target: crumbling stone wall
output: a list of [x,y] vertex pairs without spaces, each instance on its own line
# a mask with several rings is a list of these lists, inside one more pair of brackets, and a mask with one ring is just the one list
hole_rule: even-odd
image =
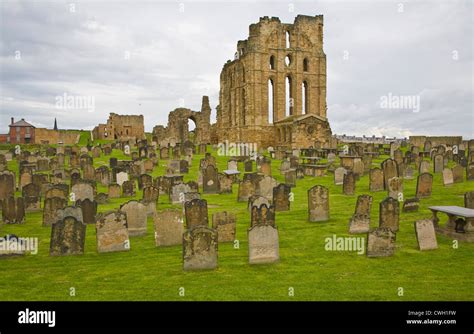
[[[220,142],[225,139],[236,142],[254,142],[261,146],[268,146],[277,144],[276,132],[274,124],[292,116],[314,115],[326,120],[326,56],[323,50],[323,19],[321,15],[313,17],[298,15],[293,24],[284,24],[277,18],[262,17],[258,23],[250,25],[248,39],[237,43],[237,52],[233,61],[228,61],[223,67],[220,78],[221,87],[217,112],[217,135]],[[270,90],[273,90],[273,114],[269,117],[269,110]],[[329,125],[326,121],[327,126],[321,130],[321,137],[330,133]],[[305,146],[313,145],[309,139],[298,144]],[[286,85],[289,86],[290,94],[286,94]],[[291,106],[287,114],[287,105]],[[291,82],[287,85],[287,79]]]
[[143,115],[121,115],[113,113],[110,113],[109,117],[106,124],[100,124],[94,128],[93,133],[94,139],[127,140],[138,140],[145,139],[144,120]]
[[423,147],[425,141],[430,141],[433,147],[435,146],[442,145],[457,145],[461,144],[463,140],[462,136],[410,136],[409,139],[410,144],[420,147]]
[[209,104],[209,99],[207,96],[203,96],[202,101],[201,111],[199,112],[186,108],[178,108],[170,112],[168,116],[168,123],[166,128],[160,125],[155,126],[153,130],[153,137],[159,142],[166,141],[178,143],[183,143],[191,139],[188,127],[188,120],[190,119],[195,122],[194,139],[194,144],[207,144],[211,143],[211,129],[210,120],[211,108]]
[[35,128],[35,143],[40,144],[57,144],[61,142],[66,145],[73,145],[78,143],[80,138],[80,134],[76,131],[60,130],[55,130],[43,128]]

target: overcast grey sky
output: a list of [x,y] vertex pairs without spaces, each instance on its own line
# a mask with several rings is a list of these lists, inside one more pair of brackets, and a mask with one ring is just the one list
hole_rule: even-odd
[[[1,1],[0,86],[1,90],[0,133],[6,133],[11,117],[24,118],[39,127],[52,127],[56,116],[60,128],[92,129],[96,124],[105,122],[110,112],[126,114],[144,114],[147,132],[156,124],[166,124],[168,112],[181,105],[199,111],[202,95],[209,95],[214,118],[218,100],[220,71],[224,63],[233,57],[238,40],[247,38],[249,25],[258,21],[260,16],[278,16],[282,22],[292,23],[296,15],[324,15],[324,49],[327,56],[327,92],[328,114],[333,133],[341,134],[403,136],[414,134],[441,135],[460,135],[474,139],[473,64],[473,6],[471,0],[418,2],[404,1],[257,1],[208,2],[200,1],[36,1]],[[94,96],[95,111],[62,109],[56,108],[56,97],[65,93],[74,96]],[[380,99],[390,93],[397,96],[420,96],[420,111],[380,108]]]

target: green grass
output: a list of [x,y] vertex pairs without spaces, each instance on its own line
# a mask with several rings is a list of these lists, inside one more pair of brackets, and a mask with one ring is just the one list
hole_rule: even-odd
[[[7,300],[198,300],[382,300],[474,300],[474,267],[473,262],[474,244],[459,242],[459,249],[453,249],[452,240],[438,235],[439,250],[422,252],[418,250],[413,225],[414,220],[430,217],[429,205],[463,205],[463,193],[474,189],[474,182],[465,182],[447,187],[443,187],[441,174],[434,175],[433,196],[421,200],[419,213],[401,213],[395,256],[387,258],[371,258],[351,252],[324,251],[325,237],[348,236],[348,222],[354,210],[357,194],[369,194],[368,176],[363,176],[357,183],[355,196],[342,195],[342,186],[333,185],[333,174],[323,177],[298,179],[290,212],[276,212],[280,243],[280,263],[268,265],[248,265],[247,229],[251,221],[245,203],[236,203],[238,186],[234,185],[233,194],[219,195],[202,195],[209,203],[209,218],[215,211],[228,210],[237,214],[237,237],[241,247],[236,250],[232,244],[219,244],[218,270],[186,273],[182,269],[182,250],[180,246],[161,248],[155,247],[152,219],[148,220],[148,235],[141,237],[132,237],[130,252],[98,254],[96,250],[95,226],[87,226],[86,248],[84,256],[49,257],[50,228],[41,227],[41,213],[28,213],[25,225],[0,225],[0,234],[12,233],[24,237],[39,237],[39,254],[0,259],[2,274],[0,282],[0,300]],[[322,223],[307,223],[307,189],[317,184],[330,188],[330,221]],[[371,227],[378,226],[378,203],[386,197],[386,192],[372,193],[374,198],[371,217]],[[404,181],[404,198],[415,197],[416,179]],[[108,205],[98,205],[101,212],[116,208],[130,198],[112,199]],[[195,154],[191,170],[184,180],[196,180],[200,156]],[[279,172],[280,161],[272,161],[273,176],[282,183],[283,179]],[[153,176],[162,175],[167,161],[160,160],[160,166],[153,171]],[[172,207],[164,196],[159,199],[158,210]],[[227,157],[217,157],[219,170],[226,169]],[[94,160],[95,167],[108,163],[109,156]],[[127,158],[119,151],[115,149],[112,154],[120,159]],[[294,297],[287,296],[289,287],[294,288]],[[180,287],[185,287],[185,297],[179,296]],[[71,287],[75,287],[76,295],[72,297],[69,293]],[[17,170],[16,162],[10,162],[10,169]],[[98,192],[106,192],[106,187],[98,186]],[[405,291],[402,297],[397,294],[400,287]],[[374,166],[378,166],[383,159],[374,160]]]

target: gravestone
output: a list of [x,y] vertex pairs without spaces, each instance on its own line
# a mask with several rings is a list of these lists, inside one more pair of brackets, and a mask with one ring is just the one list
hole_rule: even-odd
[[428,173],[430,172],[430,162],[426,160],[422,160],[420,163],[419,168],[419,174]]
[[270,202],[265,197],[258,195],[254,195],[248,198],[248,208],[249,212],[251,212],[253,207],[259,207],[263,204],[264,204],[268,207],[270,206]]
[[380,227],[368,233],[367,242],[367,248],[366,253],[367,257],[383,257],[390,256],[394,255],[395,250],[396,234],[390,228]]
[[120,206],[120,210],[126,214],[127,220],[128,232],[129,230],[129,236],[134,236],[145,235],[147,231],[147,213],[145,205],[135,200],[132,200]]
[[334,174],[334,181],[335,185],[341,185],[343,184],[343,180],[344,176],[346,173],[347,172],[345,168],[343,167],[339,167],[335,169]]
[[145,174],[141,174],[138,178],[138,189],[141,190],[145,187],[153,186],[153,179],[151,175]]
[[120,185],[116,183],[113,183],[108,186],[108,196],[110,199],[119,198],[120,198],[121,193],[121,189]]
[[22,189],[22,196],[24,200],[25,208],[26,211],[33,211],[40,210],[41,206],[41,188],[36,184],[31,183],[27,185],[25,185]]
[[278,231],[275,225],[267,224],[255,224],[250,227],[248,231],[249,255],[249,264],[253,264],[274,263],[279,261],[279,242]]
[[385,227],[390,228],[393,232],[397,232],[399,229],[399,201],[391,197],[387,197],[380,203],[379,208],[379,227]]
[[356,180],[356,176],[352,171],[348,171],[344,176],[343,181],[343,194],[348,195],[354,195],[355,193]]
[[150,214],[154,212],[159,198],[159,189],[151,185],[143,188],[142,202],[146,207],[147,205],[147,210],[148,214]]
[[122,186],[124,182],[128,181],[129,179],[128,173],[122,171],[116,174],[116,183],[121,186]]
[[372,196],[366,195],[359,195],[357,201],[354,214],[351,218],[349,224],[349,234],[356,234],[365,233],[369,232],[370,228],[370,215],[372,200]]
[[155,243],[157,247],[168,246],[181,245],[183,241],[183,235],[184,227],[182,214],[182,210],[172,209],[166,209],[166,210],[158,212],[154,215]]
[[383,172],[380,168],[375,168],[370,170],[369,177],[369,188],[371,192],[383,191],[384,187],[384,179]]
[[410,166],[406,166],[404,174],[404,179],[410,180],[414,178],[414,171],[412,167]]
[[464,168],[460,165],[455,165],[452,170],[453,176],[453,182],[456,183],[462,183],[464,180]]
[[77,183],[72,186],[71,191],[74,195],[74,200],[82,200],[87,198],[91,200],[94,200],[94,189],[90,184],[80,182],[82,183]]
[[68,200],[69,191],[69,188],[67,184],[56,184],[51,188],[46,191],[44,197],[46,201],[47,198],[58,197]]
[[205,226],[195,226],[194,228],[186,230],[183,235],[183,270],[198,270],[213,269],[217,268],[218,250],[218,236],[216,230]]
[[171,189],[169,198],[171,203],[174,204],[184,203],[185,201],[185,194],[191,192],[190,186],[186,184],[182,183],[174,185],[173,185]]
[[219,188],[218,173],[216,168],[212,165],[209,165],[202,171],[203,175],[203,193],[208,194],[217,193],[219,192]]
[[231,175],[227,175],[223,173],[218,173],[218,177],[219,191],[220,194],[232,193],[233,178]]
[[320,185],[316,185],[308,190],[308,220],[311,222],[318,222],[325,221],[329,220],[329,190],[325,187]]
[[88,164],[85,164],[83,170],[83,179],[86,180],[95,180],[96,178],[95,170],[93,166]]
[[213,228],[217,231],[218,237],[218,242],[232,242],[235,240],[236,230],[236,218],[235,214],[225,211],[217,212],[212,215],[212,224]]
[[25,206],[24,201],[22,197],[14,198],[14,196],[9,196],[1,201],[2,207],[2,219],[4,224],[23,224],[25,217]]
[[[466,177],[468,181],[474,180],[474,162],[471,162],[471,163],[467,165],[466,170]],[[474,154],[473,155],[474,157]]]
[[52,225],[51,231],[50,248],[50,256],[57,256],[70,255],[83,254],[84,250],[86,231],[87,225],[83,224],[81,208],[75,207],[65,207],[64,209],[60,209],[56,211],[55,221]]
[[97,251],[100,253],[124,251],[130,250],[130,246],[129,233],[127,223],[127,217],[125,213],[121,211],[111,211],[102,213],[97,217],[96,228]]
[[442,173],[443,179],[443,184],[444,186],[451,185],[454,183],[453,172],[450,168],[444,168]]
[[281,162],[280,169],[281,174],[283,174],[291,168],[291,164],[289,160],[285,160]]
[[399,177],[394,177],[389,180],[388,185],[388,196],[394,198],[394,199],[403,198],[403,179]]
[[436,154],[434,157],[433,162],[434,160],[434,173],[442,173],[444,166],[444,156],[441,154]]
[[3,171],[5,172],[0,172],[0,200],[2,200],[14,195],[15,189],[15,176],[13,172],[7,171]]
[[271,161],[265,159],[261,161],[262,162],[258,165],[257,166],[257,170],[262,174],[265,176],[270,176],[272,175],[271,168]]
[[50,226],[55,222],[56,210],[60,209],[64,209],[67,205],[67,201],[65,198],[59,197],[50,197],[45,199],[44,203],[43,214],[43,220],[42,225],[45,226]]
[[98,193],[96,197],[96,200],[97,204],[102,205],[109,203],[109,199],[108,194],[104,193]]
[[406,199],[403,204],[403,208],[402,211],[405,212],[417,212],[419,208],[419,199],[415,197],[415,198]]
[[253,170],[253,160],[246,160],[244,163],[244,171],[247,172],[252,172]]
[[82,222],[87,225],[96,223],[96,219],[95,217],[97,213],[97,202],[93,200],[91,202],[91,200],[87,198],[85,199],[76,201],[76,206],[81,208],[82,212],[82,216],[83,218]]
[[437,249],[438,248],[435,229],[432,220],[428,219],[422,219],[424,220],[419,220],[414,223],[415,231],[418,244],[420,251]]
[[260,225],[268,225],[275,226],[275,209],[272,205],[268,206],[266,204],[262,204],[259,206],[252,205],[251,210],[251,226]]
[[201,226],[208,227],[208,216],[207,201],[203,199],[192,199],[194,200],[185,203],[185,211],[186,225],[186,229],[191,229],[197,226]]
[[273,204],[275,208],[275,211],[289,211],[290,209],[290,198],[291,188],[289,185],[283,184],[279,184],[279,185],[273,188]]
[[356,176],[357,178],[361,176],[363,176],[365,168],[363,162],[359,159],[355,159],[353,163],[353,166],[352,171]]
[[472,209],[474,209],[474,191],[469,191],[471,192],[466,192],[464,195],[464,207]]
[[97,168],[95,172],[96,180],[98,182],[102,185],[107,186],[110,184],[111,180],[110,172],[108,168],[106,166],[102,166],[98,168]]
[[386,160],[382,162],[382,168],[384,179],[384,189],[388,189],[388,180],[389,180],[394,177],[398,177],[399,176],[398,169],[398,165],[396,161],[392,159],[386,159]]
[[426,198],[431,196],[432,190],[433,176],[428,173],[424,173],[419,175],[417,179],[416,196],[418,198]]
[[255,193],[266,198],[271,202],[272,200],[273,202],[273,188],[275,188],[278,184],[278,183],[275,179],[270,176],[264,176],[264,178],[258,182],[258,186]]
[[291,169],[287,171],[286,171],[284,175],[285,175],[285,184],[289,185],[291,187],[296,187],[296,178],[297,180],[296,173],[296,169]]
[[135,182],[131,180],[126,180],[128,181],[124,181],[122,185],[122,196],[127,197],[134,197],[136,193],[135,192]]

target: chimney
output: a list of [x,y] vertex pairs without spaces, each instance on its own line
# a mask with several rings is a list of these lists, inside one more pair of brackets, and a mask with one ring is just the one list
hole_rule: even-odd
[[14,122],[14,117],[11,117],[11,124],[15,123]]

